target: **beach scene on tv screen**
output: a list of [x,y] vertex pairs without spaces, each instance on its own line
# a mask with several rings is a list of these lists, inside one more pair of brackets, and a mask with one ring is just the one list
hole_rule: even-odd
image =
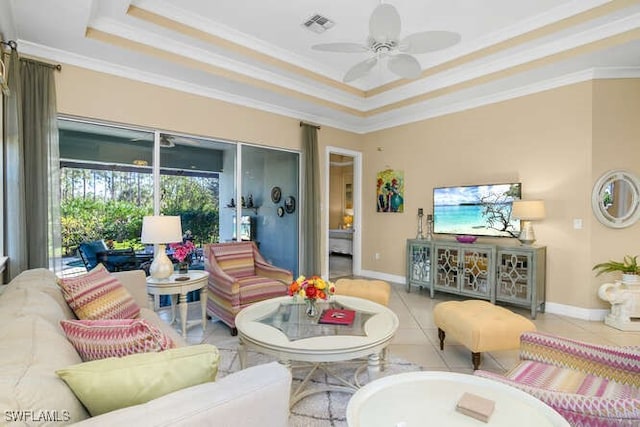
[[518,183],[504,184],[450,187],[434,188],[434,232],[444,234],[474,235],[504,237],[514,237],[518,235],[520,230],[520,221],[511,218],[512,202],[521,198],[521,185]]

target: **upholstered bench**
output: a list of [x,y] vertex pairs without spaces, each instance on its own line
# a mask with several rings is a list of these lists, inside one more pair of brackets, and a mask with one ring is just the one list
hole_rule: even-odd
[[336,294],[351,296],[367,299],[385,306],[387,306],[389,301],[391,289],[390,284],[384,281],[378,280],[356,279],[339,279],[336,283]]
[[444,350],[445,334],[448,334],[472,352],[472,361],[474,370],[479,369],[481,352],[515,349],[519,348],[519,336],[524,332],[537,330],[535,326],[529,319],[486,301],[476,300],[468,300],[466,301],[453,301],[443,302],[436,305],[433,312],[435,324],[438,328],[438,335],[440,343],[440,349]]

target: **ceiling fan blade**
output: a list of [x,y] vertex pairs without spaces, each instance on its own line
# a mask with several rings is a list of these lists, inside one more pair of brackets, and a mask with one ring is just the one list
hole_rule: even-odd
[[404,52],[416,54],[425,53],[442,49],[455,45],[461,40],[460,34],[454,32],[444,31],[426,31],[408,35],[400,43],[399,50]]
[[367,74],[376,64],[378,60],[377,57],[373,57],[358,63],[348,70],[343,79],[343,82],[347,83],[357,79]]
[[388,65],[389,70],[401,77],[409,79],[414,79],[420,76],[421,72],[421,67],[419,63],[413,56],[406,54],[398,54],[390,57],[389,56]]
[[368,51],[367,47],[361,44],[344,42],[345,43],[333,43],[319,44],[311,46],[313,50],[333,52],[350,53],[360,53]]
[[370,36],[378,42],[386,42],[396,40],[398,39],[400,33],[401,25],[400,16],[396,9],[393,5],[384,3],[378,6],[373,12],[370,18],[369,24]]
[[170,148],[175,146],[176,144],[181,145],[199,146],[202,144],[198,140],[174,135],[165,134],[161,134],[160,139],[160,144],[162,147],[166,147]]

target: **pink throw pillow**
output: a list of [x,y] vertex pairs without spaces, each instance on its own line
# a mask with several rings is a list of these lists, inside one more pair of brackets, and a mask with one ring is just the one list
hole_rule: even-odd
[[160,330],[143,319],[112,319],[110,320],[62,320],[60,324],[66,335],[80,356],[83,361],[88,361],[113,357],[121,357],[139,353],[158,352],[175,347],[173,341]]
[[110,274],[101,263],[85,275],[58,279],[58,284],[62,289],[64,297],[70,307],[79,319],[95,320],[100,319],[132,319],[138,316],[140,308],[131,295],[120,281]]

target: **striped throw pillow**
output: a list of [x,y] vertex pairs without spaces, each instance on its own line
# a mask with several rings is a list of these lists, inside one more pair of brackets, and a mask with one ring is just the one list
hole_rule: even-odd
[[156,352],[175,347],[173,341],[160,330],[143,319],[113,319],[109,320],[62,320],[60,324],[66,335],[84,362],[89,361],[103,359],[110,357],[121,357],[133,354]]
[[86,274],[74,277],[58,279],[58,284],[61,288],[66,301],[79,319],[95,320],[100,319],[132,319],[138,316],[140,308],[131,295],[120,281],[110,274],[102,264],[99,265]]

